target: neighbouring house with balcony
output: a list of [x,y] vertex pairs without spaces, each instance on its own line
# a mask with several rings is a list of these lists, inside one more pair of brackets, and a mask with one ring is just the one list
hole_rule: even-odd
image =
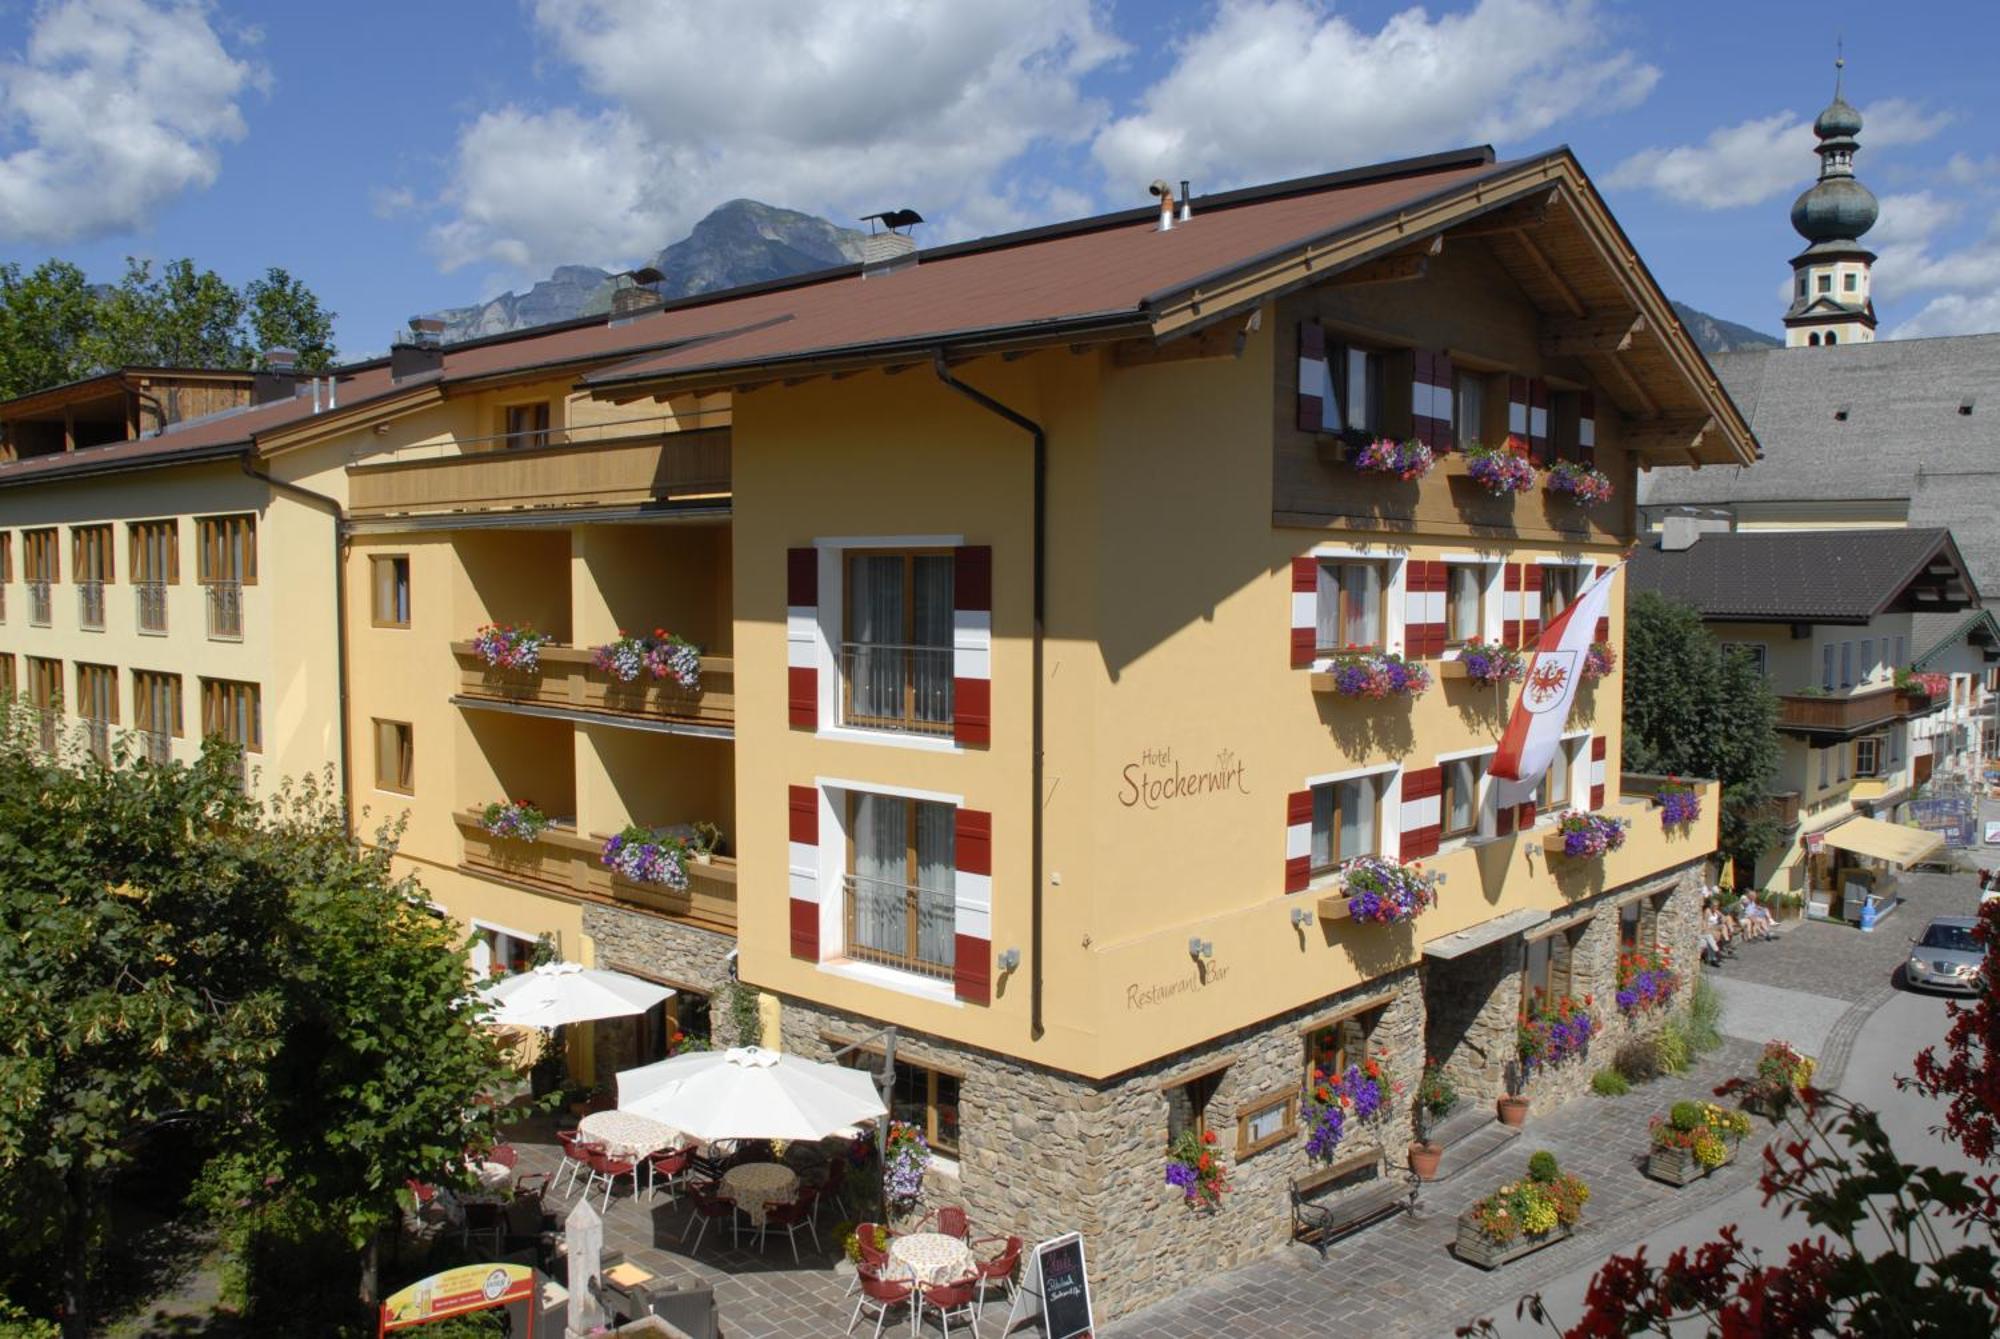
[[1844,868],[1839,857],[1845,842],[1866,842],[1903,816],[1902,806],[1933,774],[1943,716],[1957,712],[1956,725],[1986,709],[1989,693],[1985,646],[1992,641],[1992,619],[1977,617],[1978,592],[1950,531],[1931,529],[1727,531],[1677,516],[1633,558],[1632,589],[1652,590],[1695,607],[1722,644],[1756,660],[1777,694],[1783,763],[1777,784],[1786,842],[1759,862],[1753,884],[1769,891],[1828,894]]

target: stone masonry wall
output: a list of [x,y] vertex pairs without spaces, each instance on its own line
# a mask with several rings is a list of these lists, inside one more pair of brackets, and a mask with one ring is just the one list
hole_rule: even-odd
[[[583,907],[583,933],[593,941],[597,965],[620,969],[708,994],[712,1000],[711,1021],[714,1042],[718,1047],[740,1044],[728,1009],[728,988],[732,980],[727,956],[737,945],[733,937],[643,913],[589,903]],[[637,1063],[637,1019],[615,1019],[595,1023],[595,1077],[600,1086],[614,1087],[616,1073]]]

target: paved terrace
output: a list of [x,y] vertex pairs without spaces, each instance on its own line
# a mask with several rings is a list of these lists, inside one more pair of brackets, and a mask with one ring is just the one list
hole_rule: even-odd
[[[1711,977],[1725,996],[1725,1046],[1687,1073],[1641,1085],[1623,1098],[1585,1097],[1547,1115],[1532,1115],[1522,1136],[1476,1165],[1454,1173],[1448,1156],[1445,1180],[1426,1188],[1418,1212],[1359,1233],[1334,1246],[1324,1264],[1310,1248],[1293,1247],[1211,1280],[1193,1280],[1183,1293],[1101,1328],[1107,1339],[1280,1339],[1351,1330],[1379,1336],[1437,1336],[1476,1316],[1511,1314],[1518,1297],[1569,1271],[1602,1259],[1665,1224],[1698,1211],[1753,1181],[1767,1126],[1761,1125],[1732,1165],[1679,1191],[1642,1176],[1648,1121],[1684,1098],[1708,1096],[1723,1079],[1750,1070],[1764,1038],[1792,1035],[1822,1056],[1822,1077],[1836,1083],[1856,1027],[1887,994],[1909,940],[1933,914],[1962,914],[1978,900],[1970,876],[1914,876],[1905,883],[1906,904],[1870,935],[1835,925],[1791,923],[1777,942],[1745,944]],[[781,1236],[760,1253],[749,1236],[739,1250],[711,1227],[697,1257],[680,1244],[688,1207],[635,1203],[621,1191],[605,1218],[605,1246],[661,1275],[692,1274],[714,1286],[726,1333],[751,1339],[817,1339],[842,1332],[853,1309],[829,1229],[843,1215],[830,1205],[822,1212],[820,1251],[802,1236],[798,1266]],[[1450,1255],[1457,1214],[1502,1182],[1524,1174],[1528,1153],[1544,1147],[1593,1188],[1583,1227],[1576,1237],[1490,1273]],[[553,1170],[560,1157],[545,1120],[517,1131],[524,1170]],[[981,1333],[997,1335],[1008,1304],[990,1292]]]

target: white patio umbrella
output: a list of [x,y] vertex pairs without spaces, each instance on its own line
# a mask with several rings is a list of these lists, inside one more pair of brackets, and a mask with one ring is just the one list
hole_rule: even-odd
[[675,993],[672,989],[618,972],[584,967],[574,962],[546,963],[481,989],[479,993],[493,1008],[486,1021],[498,1026],[527,1026],[543,1028],[642,1013]]
[[863,1120],[881,1118],[887,1114],[870,1073],[754,1047],[690,1053],[618,1073],[618,1109],[657,1120],[701,1141],[733,1139],[818,1140]]

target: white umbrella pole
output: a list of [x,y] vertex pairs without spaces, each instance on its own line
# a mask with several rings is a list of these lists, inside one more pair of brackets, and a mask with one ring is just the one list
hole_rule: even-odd
[[882,1065],[876,1076],[878,1091],[886,1113],[877,1123],[876,1137],[878,1160],[878,1199],[886,1222],[888,1213],[886,1182],[886,1147],[893,1110],[892,1100],[895,1080],[895,1051],[898,1028],[890,1025],[834,1052],[833,1058],[836,1062],[847,1053],[861,1051],[870,1042],[878,1038],[884,1043]]

